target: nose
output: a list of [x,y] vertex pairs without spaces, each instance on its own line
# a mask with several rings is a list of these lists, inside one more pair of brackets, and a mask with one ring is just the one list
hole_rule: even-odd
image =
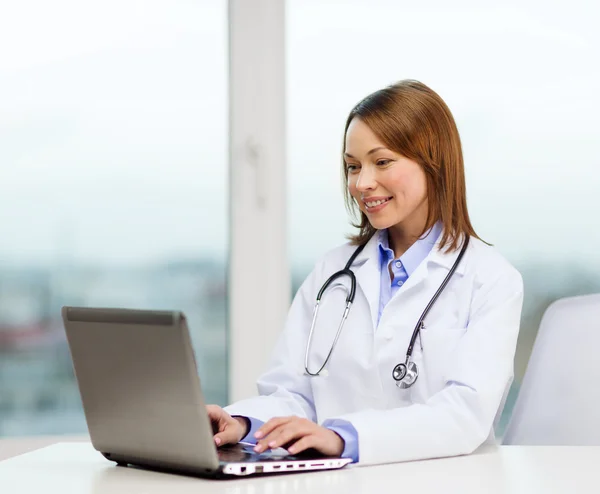
[[356,184],[356,189],[361,192],[375,189],[377,184],[376,185],[375,175],[374,171],[368,166],[363,166],[359,174]]

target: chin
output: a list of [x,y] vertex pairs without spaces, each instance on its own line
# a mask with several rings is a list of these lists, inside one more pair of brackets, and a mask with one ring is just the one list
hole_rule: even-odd
[[403,216],[395,214],[379,215],[375,214],[373,217],[369,217],[369,215],[366,215],[368,220],[372,227],[378,230],[382,230],[387,229],[396,225],[402,222],[404,218]]
[[375,219],[373,220],[369,220],[369,222],[374,229],[381,230],[386,229],[396,224],[392,221],[386,221],[382,219]]

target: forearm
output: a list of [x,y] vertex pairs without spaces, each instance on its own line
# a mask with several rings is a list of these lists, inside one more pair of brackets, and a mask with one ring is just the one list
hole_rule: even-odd
[[[368,410],[339,417],[353,424],[358,433],[358,447],[361,464],[377,464],[462,455],[471,453],[486,440],[491,431],[494,415],[484,408],[483,402],[477,392],[465,386],[452,385],[436,395],[428,404],[416,404],[405,408],[388,410]],[[394,447],[381,447],[385,444],[393,444]]]

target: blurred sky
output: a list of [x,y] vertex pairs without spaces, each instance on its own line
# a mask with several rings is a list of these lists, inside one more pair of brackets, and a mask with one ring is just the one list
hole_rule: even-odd
[[[27,0],[0,4],[0,263],[141,263],[201,255],[225,258],[227,250],[227,25],[225,1],[107,1],[99,2]],[[354,104],[371,92],[405,77],[419,79],[437,91],[453,110],[463,140],[471,215],[478,232],[516,263],[529,259],[559,261],[567,255],[599,266],[600,235],[595,224],[600,205],[600,157],[599,34],[592,24],[600,12],[595,1],[561,1],[453,2],[435,1],[287,1],[289,239],[294,263],[311,263],[326,250],[342,242],[349,229],[341,195],[339,154],[345,117]]]

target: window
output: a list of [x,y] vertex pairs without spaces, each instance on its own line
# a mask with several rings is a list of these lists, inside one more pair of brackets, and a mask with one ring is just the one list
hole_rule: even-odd
[[0,19],[0,45],[11,48],[0,55],[0,71],[3,90],[0,96],[0,197],[0,377],[0,435],[79,433],[87,431],[60,315],[61,305],[103,306],[183,310],[188,317],[206,401],[225,404],[227,400],[226,318],[227,172],[227,13],[225,1],[184,2],[113,0],[92,4],[62,0],[41,1],[12,3]]

